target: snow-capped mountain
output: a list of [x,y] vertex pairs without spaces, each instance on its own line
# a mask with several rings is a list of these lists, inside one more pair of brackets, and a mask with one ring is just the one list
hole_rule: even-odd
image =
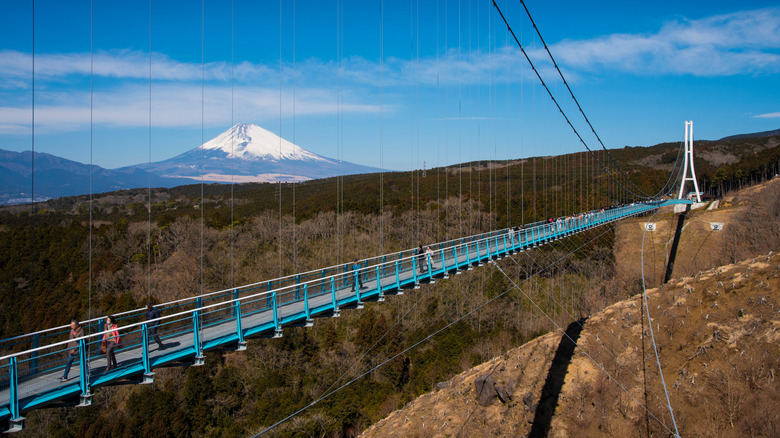
[[[205,180],[211,182],[258,182],[299,181],[343,175],[379,172],[380,169],[327,158],[295,145],[254,124],[237,124],[213,139],[194,149],[169,159],[151,164],[152,173],[164,178],[179,178],[200,181],[202,175]],[[148,168],[148,164],[129,167]]]
[[[203,179],[208,182],[258,182],[299,181],[343,175],[380,172],[380,169],[336,160],[318,155],[293,144],[254,124],[238,124],[202,145],[175,157],[162,161],[151,163],[151,183],[153,187],[169,187],[198,183]],[[90,192],[90,181],[93,193],[106,192],[115,190],[147,187],[150,181],[149,162],[112,170],[84,164],[49,154],[35,152],[35,197],[37,201],[66,196],[86,194]],[[31,163],[33,154],[29,152],[13,152],[0,149],[0,205],[29,202],[31,198]]]
[[295,160],[329,162],[326,158],[310,152],[254,124],[237,124],[201,146],[197,150],[213,151],[218,150],[226,153],[228,158],[235,158],[248,161],[267,160]]

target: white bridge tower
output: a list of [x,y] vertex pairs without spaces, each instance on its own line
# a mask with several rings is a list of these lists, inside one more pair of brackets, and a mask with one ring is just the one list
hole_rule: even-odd
[[[694,168],[693,151],[693,121],[685,121],[685,158],[682,179],[678,199],[683,199],[684,190],[687,181],[692,181],[694,186],[696,201],[700,203],[701,201],[700,194],[697,182]],[[690,170],[691,177],[688,177],[688,169]]]

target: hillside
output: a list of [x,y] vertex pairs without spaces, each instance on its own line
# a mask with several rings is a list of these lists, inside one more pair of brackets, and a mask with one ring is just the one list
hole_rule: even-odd
[[[780,181],[776,180],[728,198],[725,210],[693,212],[691,226],[684,231],[676,274],[694,268],[701,271],[646,291],[663,372],[681,436],[779,436],[780,416],[777,411],[780,393],[774,379],[780,364],[778,303],[780,299],[780,255],[771,252],[721,267],[702,269],[708,262],[752,250],[750,241],[732,247],[727,238],[746,234],[742,220],[749,215],[763,220],[765,210],[774,215],[764,230],[766,244],[777,246]],[[643,346],[641,295],[636,295],[579,321],[538,338],[437,385],[435,390],[407,404],[367,430],[363,436],[541,436],[547,426],[552,437],[585,436],[627,436],[668,435],[672,427],[646,326]],[[625,222],[616,231],[616,255],[618,271],[628,271],[639,264],[638,248],[645,219]],[[480,403],[477,378],[490,376],[497,390]],[[733,231],[713,237],[699,225],[712,221],[724,221]],[[660,213],[658,235],[665,235],[663,221],[673,221],[668,213]],[[578,342],[576,349],[567,342],[560,329],[564,329]],[[642,388],[646,372],[647,400]],[[646,417],[642,405],[648,406],[650,414]]]
[[[780,365],[778,348],[780,320],[775,308],[780,300],[780,254],[771,254],[710,270],[699,275],[675,280],[662,288],[649,290],[648,297],[664,374],[681,436],[777,436],[780,432],[780,414],[776,409],[780,400],[780,392],[774,379]],[[557,350],[565,343],[560,331],[547,334],[438,385],[439,389],[416,399],[364,432],[366,437],[479,436],[525,436],[539,423],[538,404]],[[646,436],[643,388],[640,296],[610,306],[587,319],[568,367],[550,428],[552,437],[585,436]],[[648,336],[645,347],[649,411],[664,424],[650,417],[650,431],[664,437],[672,427]],[[475,380],[487,374],[511,396],[504,403],[495,395],[490,406],[480,406]],[[622,390],[610,380],[610,375],[628,391]]]

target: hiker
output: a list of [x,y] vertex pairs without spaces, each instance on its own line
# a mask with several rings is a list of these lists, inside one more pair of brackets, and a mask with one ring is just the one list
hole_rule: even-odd
[[426,272],[425,259],[424,251],[422,245],[420,244],[418,248],[415,252],[415,254],[417,257],[417,261],[419,272],[420,274],[424,274]]
[[360,269],[360,265],[357,259],[354,258],[352,266],[353,275],[357,279],[353,278],[352,283],[352,290],[356,292],[356,286],[359,286],[360,290],[364,289],[362,281]]
[[[160,337],[157,331],[157,326],[159,325],[159,321],[152,321],[147,324],[148,336],[147,343],[152,339],[158,344],[158,349],[161,350],[165,349],[165,347],[161,341]],[[147,308],[145,316],[147,321],[157,319],[161,317],[158,311],[150,301],[147,305]]]
[[114,349],[120,344],[120,337],[117,325],[113,316],[108,316],[105,323],[104,330],[108,332],[103,334],[101,351],[104,349],[107,361],[106,371],[109,371],[117,367],[117,361],[115,356]]
[[58,379],[61,381],[67,381],[69,372],[72,365],[78,356],[79,352],[78,341],[74,340],[83,336],[83,330],[78,320],[72,319],[70,323],[69,343],[66,345],[68,346],[67,361],[65,367],[63,376]]

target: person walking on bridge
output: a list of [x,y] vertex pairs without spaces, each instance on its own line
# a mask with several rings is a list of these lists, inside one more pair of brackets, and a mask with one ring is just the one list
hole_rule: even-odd
[[360,286],[359,287],[361,290],[364,289],[361,276],[360,264],[357,259],[354,259],[352,266],[353,275],[354,277],[352,280],[352,291],[356,291],[356,287]]
[[148,321],[152,321],[147,324],[148,332],[148,336],[147,343],[152,339],[157,343],[159,351],[165,349],[164,345],[161,341],[160,337],[157,331],[157,326],[159,325],[159,321],[154,321],[160,318],[159,312],[150,301],[147,305],[147,309],[145,313],[146,319]]
[[72,319],[70,325],[69,342],[67,346],[68,347],[67,360],[64,370],[64,375],[58,379],[61,381],[67,381],[69,372],[72,365],[76,358],[78,357],[79,353],[78,341],[74,340],[83,336],[83,330],[77,319]]
[[107,361],[106,371],[109,371],[117,367],[117,362],[114,351],[120,341],[120,337],[117,324],[115,322],[115,317],[111,316],[107,316],[104,329],[107,333],[103,334],[102,342],[105,349],[105,353]]
[[418,270],[421,275],[425,273],[427,269],[425,262],[425,250],[424,250],[422,245],[420,244],[418,248],[415,252],[415,254],[417,257]]

